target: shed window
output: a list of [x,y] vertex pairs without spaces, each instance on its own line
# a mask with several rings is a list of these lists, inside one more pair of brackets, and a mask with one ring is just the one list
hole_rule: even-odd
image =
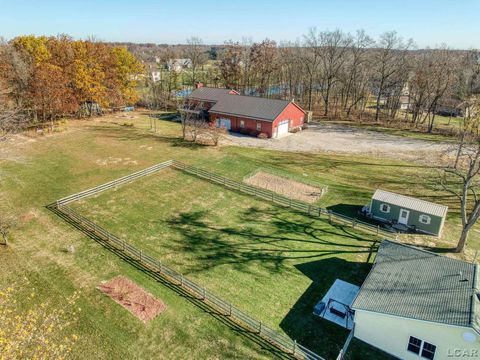
[[245,126],[245,124],[244,120],[240,120],[240,128],[244,128]]
[[261,124],[262,123],[258,122],[256,124],[256,129],[257,131],[261,131]]
[[427,225],[431,223],[431,217],[427,215],[423,214],[421,216],[420,214],[419,220],[421,223],[426,224],[427,224]]
[[421,347],[422,343],[422,340],[419,339],[412,336],[410,336],[408,345],[407,350],[416,354],[420,354]]
[[390,206],[386,204],[381,204],[380,206],[380,210],[385,213],[389,213],[390,211]]
[[423,345],[421,356],[421,357],[432,360],[434,359],[436,348],[436,346],[431,344],[427,342],[424,342]]

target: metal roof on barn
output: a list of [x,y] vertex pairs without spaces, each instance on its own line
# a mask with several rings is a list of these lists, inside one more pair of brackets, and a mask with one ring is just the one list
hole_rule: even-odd
[[444,218],[448,210],[447,206],[442,205],[430,202],[415,198],[402,195],[379,189],[377,189],[373,195],[372,199],[382,202],[402,207],[408,209],[415,210],[422,213],[441,217]]
[[479,289],[477,270],[477,265],[440,255],[411,246],[384,240],[379,248],[374,265],[352,305],[354,310],[362,310],[414,319],[446,324],[473,328],[480,333],[479,320],[479,300],[477,296]]
[[222,88],[218,88],[200,87],[191,92],[187,97],[187,98],[195,100],[212,102],[216,102],[225,96],[229,95],[233,90]]
[[291,102],[287,100],[272,99],[253,96],[239,95],[238,93],[232,94],[233,90],[216,88],[201,87],[193,91],[187,98],[202,101],[206,101],[215,103],[209,111],[221,115],[229,115],[273,122],[280,114]]
[[280,114],[290,103],[290,101],[264,98],[252,96],[247,96],[237,95],[233,96],[229,95],[221,98],[209,111],[213,113],[230,115],[250,118],[270,121],[274,121]]

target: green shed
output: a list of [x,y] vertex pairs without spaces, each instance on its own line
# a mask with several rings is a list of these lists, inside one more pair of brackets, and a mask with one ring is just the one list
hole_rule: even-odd
[[448,208],[447,206],[433,203],[419,199],[402,195],[379,189],[377,189],[372,198],[369,211],[371,216],[375,219],[388,222],[409,228],[409,229],[437,236],[440,236],[445,220]]

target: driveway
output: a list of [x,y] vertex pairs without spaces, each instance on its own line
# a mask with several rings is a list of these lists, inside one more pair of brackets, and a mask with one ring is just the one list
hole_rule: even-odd
[[310,152],[314,153],[325,152],[344,154],[361,154],[393,158],[397,159],[419,161],[431,163],[445,157],[445,153],[451,148],[450,144],[401,137],[347,126],[323,124],[311,124],[308,129],[279,139],[260,139],[239,134],[229,134],[222,144],[270,149],[282,151],[301,152]]

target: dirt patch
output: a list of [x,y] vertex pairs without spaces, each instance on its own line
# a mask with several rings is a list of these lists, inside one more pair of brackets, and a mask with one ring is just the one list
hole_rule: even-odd
[[286,178],[260,171],[244,180],[245,183],[272,191],[274,192],[292,199],[298,200],[309,203],[313,203],[320,199],[322,195],[322,189]]
[[133,282],[122,276],[118,276],[107,282],[103,283],[97,288],[106,294],[129,311],[134,315],[145,323],[151,320],[161,313],[166,309],[166,305],[161,301],[157,299]]

